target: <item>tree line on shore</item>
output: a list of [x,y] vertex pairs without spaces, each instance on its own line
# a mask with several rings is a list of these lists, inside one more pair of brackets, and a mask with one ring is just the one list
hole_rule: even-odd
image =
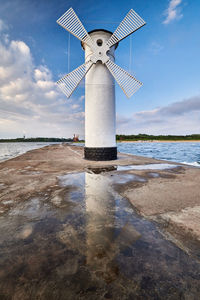
[[193,140],[200,140],[200,134],[184,135],[150,135],[146,134],[130,135],[125,135],[121,134],[123,135],[116,135],[116,140],[119,141],[160,141],[177,141],[184,140],[188,141]]
[[53,138],[41,137],[38,137],[34,138],[23,138],[7,139],[0,139],[0,142],[71,142],[74,140],[71,138],[57,138],[51,137]]
[[[182,140],[188,141],[199,140],[200,142],[200,134],[184,135],[151,135],[145,134],[131,135],[119,134],[121,135],[116,135],[116,140],[119,141],[184,141]],[[5,139],[0,139],[1,144],[3,142],[73,142],[73,138],[57,138],[51,137],[53,138],[43,137],[38,137],[34,138],[25,138]],[[79,142],[84,142],[84,140],[80,140]]]

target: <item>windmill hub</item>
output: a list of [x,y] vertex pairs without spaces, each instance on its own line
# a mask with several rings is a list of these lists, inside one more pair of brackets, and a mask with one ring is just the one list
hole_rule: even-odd
[[85,147],[84,151],[86,159],[95,160],[112,160],[117,158],[116,136],[115,121],[116,117],[115,108],[115,91],[114,78],[127,96],[131,97],[142,84],[142,83],[126,71],[114,63],[115,59],[115,50],[119,42],[146,24],[144,20],[132,9],[128,13],[113,33],[102,29],[87,32],[80,20],[72,8],[69,8],[56,22],[80,40],[85,52],[85,63],[62,78],[57,83],[68,98],[73,92],[85,76]]
[[113,57],[113,48],[116,49],[118,45],[117,43],[116,45],[109,47],[107,44],[107,42],[112,35],[112,32],[108,31],[104,29],[96,29],[89,32],[89,36],[90,36],[93,42],[91,46],[91,47],[86,47],[89,45],[85,42],[81,43],[84,50],[87,48],[87,52],[86,59],[87,61],[91,61],[94,64],[99,63],[106,64],[111,57]]
[[[104,43],[102,43],[100,47],[97,43],[97,47],[96,44],[93,49],[91,50],[93,50],[93,54],[90,59],[93,63],[99,62],[99,61],[104,64],[109,60],[109,56],[107,54],[110,48]],[[99,41],[103,41],[101,40],[97,40],[97,42]]]

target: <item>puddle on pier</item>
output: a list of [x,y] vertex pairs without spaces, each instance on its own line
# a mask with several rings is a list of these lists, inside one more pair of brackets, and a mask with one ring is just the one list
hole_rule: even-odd
[[[117,194],[112,188],[113,176],[112,172],[99,174],[93,170],[88,172],[69,174],[59,177],[59,184],[61,189],[69,187],[68,191],[55,205],[51,198],[43,197],[33,198],[26,202],[20,204],[5,215],[0,217],[0,299],[60,299],[144,299],[199,299],[200,291],[199,283],[200,277],[200,264],[170,242],[164,239],[157,229],[155,224],[138,216],[133,210],[129,202]],[[124,183],[129,179],[124,174]]]

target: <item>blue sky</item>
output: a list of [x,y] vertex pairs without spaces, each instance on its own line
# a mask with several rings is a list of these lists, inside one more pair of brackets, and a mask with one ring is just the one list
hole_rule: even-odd
[[116,63],[120,66],[136,76],[144,85],[128,100],[116,83],[117,133],[134,134],[140,133],[159,134],[181,134],[200,133],[200,37],[199,33],[200,23],[200,2],[196,0],[182,0],[98,1],[87,0],[83,1],[18,0],[0,1],[0,137],[35,136],[48,136],[69,137],[76,133],[84,137],[84,81],[68,100],[55,85],[55,81],[84,62],[84,53],[80,46],[80,41],[59,26],[56,21],[68,8],[72,6],[88,31],[97,28],[103,28],[113,31],[132,7],[148,24],[121,42],[116,52]]

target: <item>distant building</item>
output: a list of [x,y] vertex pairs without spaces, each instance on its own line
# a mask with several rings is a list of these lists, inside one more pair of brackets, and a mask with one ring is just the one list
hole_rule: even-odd
[[74,134],[73,141],[74,142],[78,142],[79,140],[79,135]]

